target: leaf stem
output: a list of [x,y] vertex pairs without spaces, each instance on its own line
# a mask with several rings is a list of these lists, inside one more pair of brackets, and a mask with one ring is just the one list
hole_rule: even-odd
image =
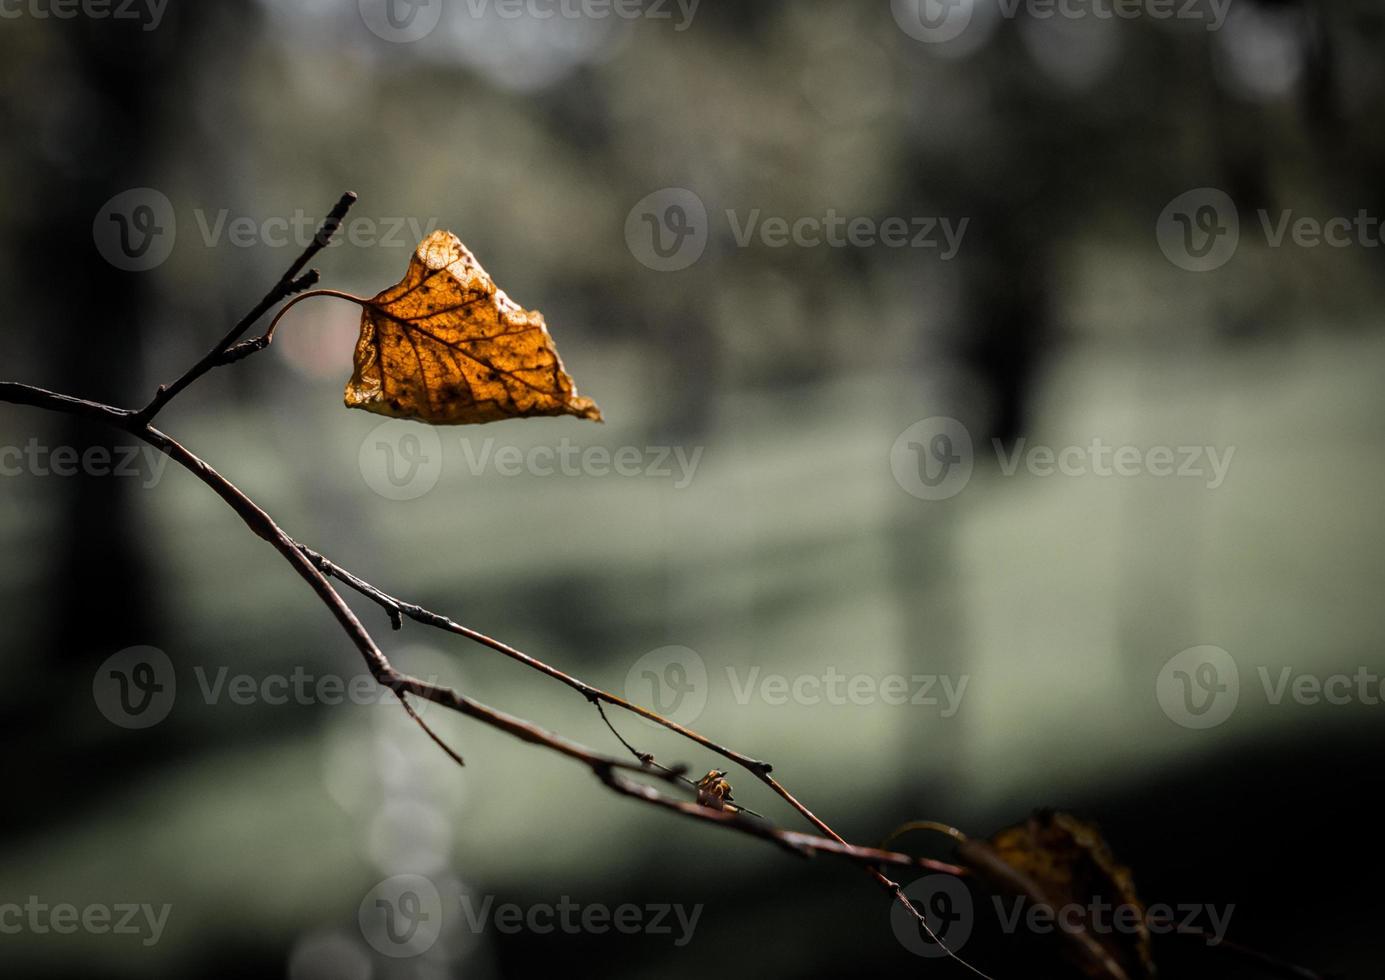
[[314,289],[302,293],[296,296],[278,310],[264,333],[252,343],[257,343],[259,350],[272,344],[273,335],[280,321],[289,310],[302,301],[317,297],[327,297],[343,299],[364,307],[370,304],[370,299],[333,289]]

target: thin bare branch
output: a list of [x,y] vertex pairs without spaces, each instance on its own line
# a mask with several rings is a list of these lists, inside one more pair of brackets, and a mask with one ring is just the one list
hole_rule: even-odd
[[357,199],[357,194],[345,192],[317,230],[311,243],[260,301],[205,355],[174,382],[160,386],[152,400],[136,416],[146,424],[152,421],[159,411],[188,386],[215,367],[238,360],[254,351],[246,349],[228,357],[228,353],[255,322],[281,301],[314,286],[320,279],[316,269],[299,276],[305,266],[330,243],[346,214]]
[[671,730],[759,776],[771,772],[773,767],[769,763],[752,758],[718,743],[681,724],[609,692],[593,686],[509,645],[419,605],[407,602],[385,592],[314,551],[305,548],[306,553],[324,573],[338,580],[383,608],[425,625],[469,639],[565,684],[591,701],[601,701],[633,713]]
[[837,856],[871,867],[883,864],[914,868],[928,867],[924,860],[900,853],[853,846],[842,841],[762,825],[734,814],[665,796],[620,772],[636,773],[676,784],[683,777],[676,771],[600,754],[534,724],[483,704],[452,689],[421,680],[396,671],[371,636],[303,547],[287,535],[272,518],[224,476],[167,434],[144,423],[138,413],[13,382],[0,382],[0,400],[104,421],[150,444],[193,474],[222,498],[254,533],[277,549],[325,603],[363,656],[376,681],[396,694],[411,717],[455,760],[462,761],[420,718],[405,697],[409,694],[436,703],[527,742],[538,745],[585,765],[606,785],[622,795],[772,842],[804,857],[818,852]]
[[[801,803],[770,775],[772,767],[769,763],[750,758],[655,712],[580,680],[524,652],[442,615],[389,594],[309,548],[304,547],[304,552],[324,574],[336,579],[377,604],[393,617],[402,616],[424,625],[467,638],[567,685],[597,706],[602,718],[624,747],[644,765],[674,774],[690,783],[682,773],[660,765],[652,755],[633,746],[614,728],[601,706],[602,702],[624,709],[661,725],[741,766],[765,783],[829,838],[843,846],[852,846]],[[970,873],[960,865],[919,857],[917,867],[962,877]],[[877,875],[882,886],[893,892],[898,886],[883,875]]]

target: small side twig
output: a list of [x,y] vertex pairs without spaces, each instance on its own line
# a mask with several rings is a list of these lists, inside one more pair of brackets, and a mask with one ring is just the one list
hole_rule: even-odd
[[299,276],[303,269],[332,239],[349,209],[357,201],[357,194],[349,191],[344,193],[317,230],[311,243],[259,302],[205,355],[172,383],[160,387],[150,402],[136,414],[143,424],[149,424],[159,412],[182,391],[213,368],[242,358],[258,349],[242,348],[228,360],[228,354],[250,327],[282,300],[315,286],[321,277],[316,269]]
[[[424,625],[467,638],[563,683],[599,707],[602,702],[623,709],[660,725],[744,768],[769,787],[825,835],[843,845],[848,843],[771,776],[773,767],[770,763],[749,757],[653,711],[589,684],[505,643],[416,604],[402,600],[382,590],[311,549],[304,548],[304,552],[323,573],[338,580],[386,610],[393,617],[402,616]],[[929,870],[961,877],[970,873],[961,866],[931,859],[920,859]],[[640,762],[653,761],[653,757],[636,749],[616,732],[617,738]],[[901,894],[898,884],[881,875],[877,875],[880,884],[895,894]],[[614,728],[603,711],[602,716],[614,733]]]
[[[599,699],[594,699],[591,703],[595,706],[602,720],[618,741],[639,761],[646,766],[657,767],[669,773],[674,773],[673,769],[665,767],[658,763],[652,753],[641,751],[624,738],[607,716],[602,703]],[[686,767],[681,767],[676,774],[690,787],[696,784],[686,776]]]
[[1199,927],[1181,925],[1173,930],[1173,934],[1199,940],[1209,950],[1215,950],[1263,970],[1265,974],[1290,980],[1335,980],[1333,978],[1252,948],[1222,938],[1218,939]]

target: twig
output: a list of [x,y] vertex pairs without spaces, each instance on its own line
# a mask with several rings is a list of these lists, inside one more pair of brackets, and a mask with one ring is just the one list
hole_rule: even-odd
[[[843,845],[848,844],[769,775],[772,769],[769,763],[753,759],[718,743],[685,726],[609,692],[595,687],[511,646],[419,605],[402,600],[382,590],[309,548],[303,547],[304,554],[325,574],[336,579],[377,604],[392,616],[399,616],[472,640],[559,681],[581,694],[596,706],[602,718],[624,747],[643,764],[677,776],[692,785],[682,773],[659,764],[650,753],[642,752],[626,740],[613,726],[601,706],[603,702],[624,709],[661,725],[741,766],[765,782],[828,837]],[[918,858],[920,868],[961,877],[970,873],[965,867],[928,858]],[[898,885],[884,879],[893,892]]]
[[465,762],[459,753],[452,749],[422,718],[406,698],[401,694],[399,698],[401,704],[411,718],[442,750],[460,766],[465,766]]
[[1291,980],[1331,980],[1327,976],[1255,949],[1224,939],[1218,939],[1198,926],[1180,926],[1173,931],[1173,935],[1182,935],[1198,939],[1210,950],[1219,950],[1233,957],[1261,968],[1266,974]]
[[617,740],[638,760],[644,765],[658,768],[663,771],[676,776],[691,788],[697,784],[686,776],[686,767],[681,767],[675,770],[658,763],[653,754],[639,750],[626,739],[622,735],[610,720],[605,711],[603,704],[598,698],[591,702],[596,708],[602,720]]
[[457,761],[461,759],[429,728],[405,698],[408,694],[436,703],[527,742],[546,748],[586,765],[603,783],[622,794],[772,842],[799,855],[830,854],[870,866],[880,864],[923,869],[922,860],[902,853],[853,846],[837,840],[759,825],[732,814],[667,797],[619,773],[637,773],[673,782],[679,777],[672,771],[667,773],[627,760],[600,754],[529,722],[483,704],[452,689],[397,672],[357,617],[302,549],[263,510],[218,471],[163,432],[142,422],[138,413],[13,382],[0,382],[0,400],[104,421],[148,443],[195,475],[233,508],[252,532],[276,548],[324,601],[363,656],[376,681],[399,696],[410,716]]
[[301,276],[299,274],[309,261],[328,245],[346,214],[357,199],[357,194],[345,192],[320,226],[306,249],[255,307],[233,326],[221,341],[173,383],[160,386],[152,400],[138,414],[138,419],[147,424],[179,393],[214,367],[238,360],[252,351],[247,351],[228,357],[228,352],[252,325],[282,300],[316,285],[321,275],[314,269]]
[[[13,382],[0,382],[0,400],[103,421],[149,443],[198,477],[235,510],[252,532],[274,546],[323,601],[364,658],[375,679],[398,696],[407,714],[459,765],[463,759],[426,724],[406,698],[409,694],[437,703],[525,741],[536,744],[586,765],[607,787],[622,795],[760,838],[798,854],[831,853],[861,864],[909,911],[931,937],[933,931],[896,882],[883,874],[878,866],[898,866],[962,875],[966,869],[930,859],[850,844],[770,776],[773,766],[717,743],[668,718],[577,679],[525,653],[417,605],[402,602],[290,538],[269,515],[220,473],[151,423],[152,419],[183,390],[215,367],[240,360],[270,345],[278,316],[261,337],[240,344],[241,337],[276,304],[317,284],[317,270],[299,275],[310,260],[328,244],[357,195],[347,191],[325,219],[312,242],[275,285],[206,355],[172,383],[160,387],[151,401],[137,412]],[[404,617],[466,637],[568,685],[592,702],[617,738],[636,757],[636,763],[599,754],[524,720],[499,711],[452,690],[397,672],[329,580],[330,575],[386,609],[396,630]],[[815,836],[756,823],[736,813],[669,797],[623,773],[636,772],[675,784],[688,782],[683,770],[661,766],[649,753],[641,753],[615,731],[602,707],[602,701],[653,721],[751,772],[826,836]],[[949,955],[977,975],[985,976],[948,950]],[[356,297],[322,291],[358,301]]]

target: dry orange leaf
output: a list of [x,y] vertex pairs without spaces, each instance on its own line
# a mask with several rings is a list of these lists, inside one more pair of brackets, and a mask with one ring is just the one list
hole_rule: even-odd
[[1131,871],[1116,860],[1096,826],[1065,812],[1045,810],[1036,812],[1026,822],[1000,831],[988,841],[968,840],[959,847],[959,858],[993,887],[1054,911],[1069,905],[1090,910],[1098,900],[1108,906],[1125,906],[1138,912],[1139,922],[1132,931],[1124,932],[1091,928],[1058,931],[1067,958],[1090,980],[1148,980],[1155,975],[1150,931],[1145,920],[1145,907],[1137,896]]
[[385,415],[437,424],[481,423],[515,417],[572,415],[600,422],[602,413],[592,400],[579,395],[558,354],[541,313],[522,309],[499,288],[455,234],[438,230],[419,243],[403,281],[362,304],[361,330],[355,353],[355,371],[345,390],[345,405]]

